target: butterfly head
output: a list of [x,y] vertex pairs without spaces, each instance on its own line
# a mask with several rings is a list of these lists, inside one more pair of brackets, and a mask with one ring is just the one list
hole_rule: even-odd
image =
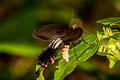
[[75,24],[73,24],[72,27],[73,30],[78,28],[80,27]]

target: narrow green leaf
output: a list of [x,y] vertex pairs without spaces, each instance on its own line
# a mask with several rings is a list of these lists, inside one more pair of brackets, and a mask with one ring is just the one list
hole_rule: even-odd
[[120,26],[120,18],[116,17],[118,18],[108,18],[102,19],[97,21],[97,23],[101,23],[105,25],[111,25],[109,26],[116,25]]
[[41,73],[40,74],[38,78],[36,79],[39,80],[44,80],[43,74],[43,70],[39,72]]
[[114,67],[114,66],[117,61],[117,60],[114,56],[108,55],[107,56],[107,57],[109,61],[109,67],[110,69]]
[[54,76],[54,80],[62,80],[75,69],[79,62],[81,62],[85,61],[91,57],[97,50],[98,48],[98,44],[95,43],[96,38],[97,39],[96,35],[90,35],[86,37],[85,36],[85,40],[88,42],[92,42],[92,44],[88,45],[90,44],[87,44],[83,41],[79,44],[76,46],[75,47],[76,53],[79,59],[79,61],[77,61],[72,49],[69,51],[70,57],[70,58],[69,62],[65,62],[62,58],[59,62],[59,65],[57,67],[58,70],[56,70]]
[[37,73],[36,74],[37,80],[44,80],[43,72],[45,68],[44,69],[41,65],[37,64],[36,67],[36,71]]
[[82,69],[89,72],[89,71],[93,71],[96,70],[97,66],[96,68],[96,65],[93,64],[97,64],[95,63],[97,62],[89,60],[87,61],[86,61],[82,63],[78,64],[77,68],[80,69]]
[[80,58],[80,62],[86,61],[88,59],[93,55],[94,55],[98,48],[98,44],[94,43],[95,44],[90,45],[90,47],[88,47],[86,51],[82,53],[84,54],[80,55],[79,60]]
[[97,52],[97,55],[103,56],[107,56],[108,54],[109,53],[101,52]]
[[115,33],[115,34],[111,36],[116,39],[120,39],[120,33]]
[[75,60],[71,60],[67,63],[68,62],[64,62],[57,66],[58,70],[55,71],[54,78],[55,76],[54,80],[62,80],[75,69],[76,65],[76,62],[73,61],[77,60],[74,58]]
[[118,41],[117,43],[116,41],[116,46],[118,49],[119,51],[120,49],[120,41]]
[[120,32],[119,28],[114,28],[113,27],[112,32]]

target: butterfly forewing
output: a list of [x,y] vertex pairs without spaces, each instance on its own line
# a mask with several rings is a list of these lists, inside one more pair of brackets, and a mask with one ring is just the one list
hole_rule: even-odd
[[53,40],[57,38],[59,38],[66,35],[67,33],[68,27],[62,26],[63,25],[51,24],[47,24],[49,25],[45,25],[40,27],[34,31],[33,36],[34,38],[42,40],[49,41]]

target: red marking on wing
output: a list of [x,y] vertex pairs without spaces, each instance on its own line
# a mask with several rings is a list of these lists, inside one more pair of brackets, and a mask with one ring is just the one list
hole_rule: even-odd
[[50,61],[50,63],[53,64],[54,62],[54,60],[51,56]]
[[42,63],[42,66],[47,67],[47,64]]

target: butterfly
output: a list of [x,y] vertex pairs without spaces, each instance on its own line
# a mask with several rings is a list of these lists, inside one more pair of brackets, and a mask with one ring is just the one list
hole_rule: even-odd
[[49,42],[48,46],[44,48],[40,55],[38,57],[38,64],[42,65],[43,67],[47,67],[49,63],[52,64],[54,63],[54,55],[59,48],[60,48],[63,43],[64,45],[64,46],[62,50],[62,55],[64,59],[64,60],[68,62],[69,60],[69,53],[68,55],[69,49],[69,43],[74,41],[81,37],[83,32],[82,28],[81,28],[75,24],[74,23],[71,27],[55,24],[48,24],[41,26],[38,28],[34,30],[33,34],[33,38],[46,41]]

